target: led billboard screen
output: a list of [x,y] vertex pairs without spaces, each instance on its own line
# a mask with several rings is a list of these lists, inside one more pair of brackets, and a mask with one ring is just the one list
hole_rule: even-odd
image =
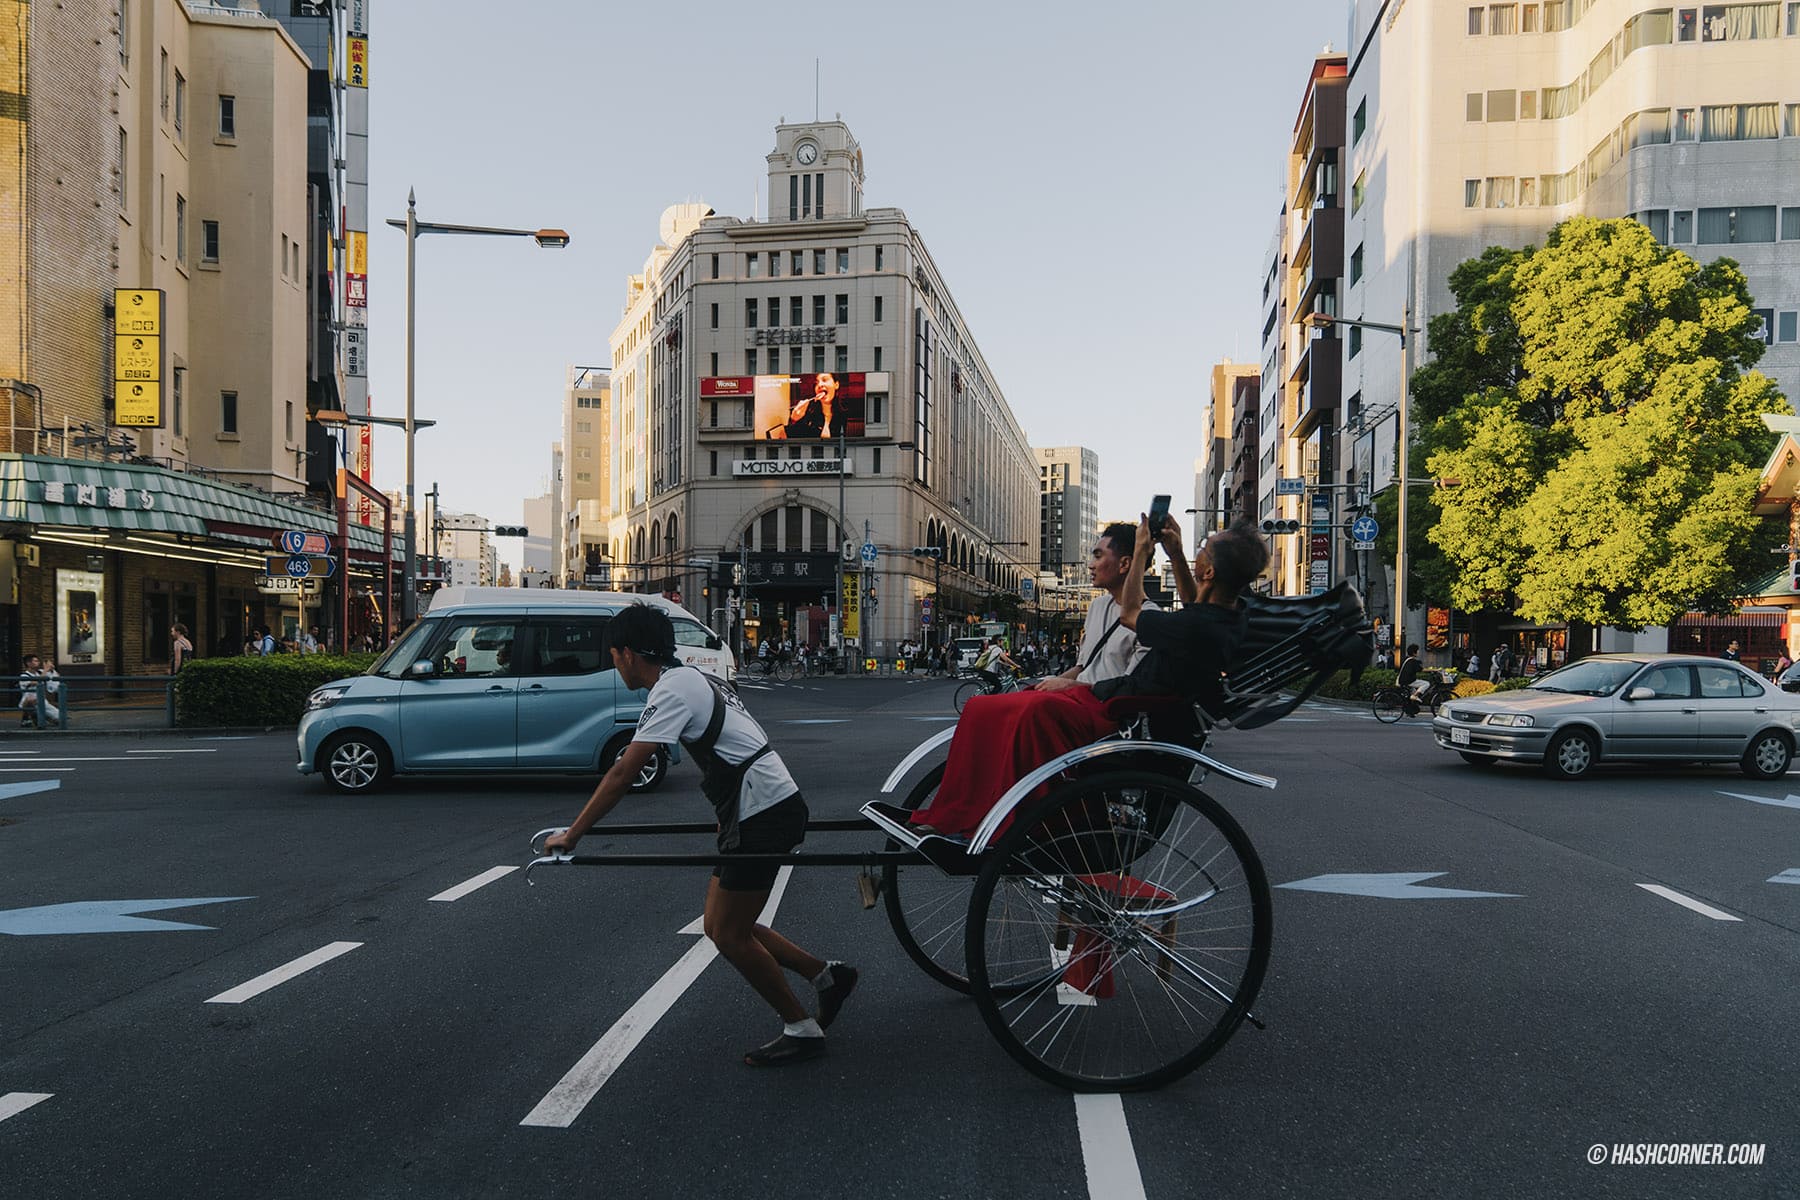
[[839,374],[828,373],[702,378],[701,399],[748,399],[752,401],[751,426],[755,440],[824,440],[841,436],[857,440],[865,436],[865,374],[860,372]]

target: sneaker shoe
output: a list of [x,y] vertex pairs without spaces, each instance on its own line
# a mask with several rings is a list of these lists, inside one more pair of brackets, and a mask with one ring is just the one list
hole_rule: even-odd
[[831,1025],[843,1003],[856,986],[859,976],[855,968],[839,962],[828,967],[832,981],[829,986],[817,989],[818,1003],[817,1019],[821,1028],[827,1028]]
[[795,1037],[784,1033],[774,1040],[746,1053],[743,1058],[746,1065],[754,1067],[773,1067],[782,1066],[816,1057],[824,1053],[826,1048],[826,1039],[819,1037]]

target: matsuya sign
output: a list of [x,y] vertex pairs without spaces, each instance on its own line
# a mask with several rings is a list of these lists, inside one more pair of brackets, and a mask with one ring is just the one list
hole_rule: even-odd
[[818,459],[757,459],[736,461],[733,465],[733,475],[737,477],[754,476],[790,476],[854,474],[853,463],[836,458]]

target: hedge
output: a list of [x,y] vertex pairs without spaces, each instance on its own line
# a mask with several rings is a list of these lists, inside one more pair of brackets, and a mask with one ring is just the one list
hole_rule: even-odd
[[[1316,694],[1320,697],[1361,702],[1370,701],[1377,689],[1396,685],[1398,672],[1389,668],[1372,667],[1364,670],[1356,683],[1352,686],[1348,671],[1340,671],[1329,677]],[[1497,685],[1464,677],[1456,685],[1455,694],[1461,698],[1493,691],[1509,691],[1526,686],[1531,680],[1524,677],[1503,680]]]
[[320,685],[361,674],[376,660],[373,654],[342,656],[317,654],[196,659],[185,665],[175,681],[176,725],[184,727],[238,727],[297,725],[308,695]]

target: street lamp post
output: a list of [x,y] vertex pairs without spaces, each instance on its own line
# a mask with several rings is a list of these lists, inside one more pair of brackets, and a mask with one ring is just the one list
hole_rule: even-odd
[[1395,334],[1400,342],[1401,363],[1398,408],[1396,481],[1398,485],[1396,533],[1397,537],[1396,574],[1394,589],[1394,609],[1391,615],[1396,648],[1403,648],[1405,635],[1406,589],[1408,565],[1408,490],[1412,483],[1409,473],[1409,364],[1411,324],[1411,306],[1408,302],[1400,325],[1344,318],[1316,312],[1308,314],[1302,319],[1305,324],[1321,330],[1337,326],[1366,329]]
[[570,236],[565,230],[548,228],[533,230],[424,222],[416,218],[416,194],[410,189],[405,220],[387,219],[388,225],[405,230],[407,236],[406,341],[405,430],[404,555],[402,610],[402,626],[409,625],[417,616],[416,569],[416,519],[414,499],[415,430],[426,423],[415,420],[415,316],[416,242],[420,234],[433,233],[507,237],[532,237],[541,248],[564,248],[570,243]]

